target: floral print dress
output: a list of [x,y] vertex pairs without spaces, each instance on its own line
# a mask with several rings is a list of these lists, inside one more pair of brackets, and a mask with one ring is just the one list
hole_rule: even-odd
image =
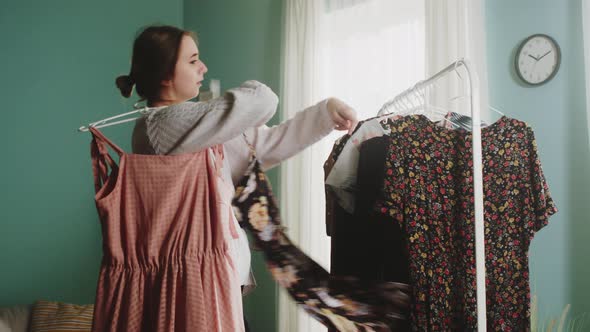
[[[413,331],[473,331],[477,330],[476,309],[476,284],[471,133],[465,130],[453,130],[438,126],[422,115],[409,115],[392,123],[386,159],[386,175],[382,197],[375,206],[376,210],[388,216],[392,222],[398,223],[404,233],[410,265],[410,279],[413,290],[413,301],[410,320]],[[535,233],[548,223],[548,218],[557,211],[543,174],[532,129],[522,121],[504,117],[482,130],[486,272],[487,322],[489,331],[530,331],[530,301],[528,255],[529,245]]]
[[331,277],[328,272],[294,245],[285,234],[279,218],[279,212],[266,175],[262,171],[252,147],[252,155],[250,165],[243,179],[238,183],[233,201],[234,211],[241,226],[252,234],[256,247],[263,251],[265,260],[273,278],[288,291],[292,298],[308,313],[327,327],[341,331],[395,331],[398,324],[404,319],[410,299],[406,293],[409,289],[406,285],[389,283],[389,289],[396,288],[399,300],[394,303],[385,298],[383,289],[378,285],[367,284],[352,278],[339,278]]

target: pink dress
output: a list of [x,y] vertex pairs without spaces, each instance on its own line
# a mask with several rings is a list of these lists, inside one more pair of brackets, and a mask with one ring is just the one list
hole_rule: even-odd
[[[92,331],[225,331],[229,332],[244,331],[240,288],[236,267],[229,250],[229,238],[237,236],[232,224],[227,222],[226,204],[221,201],[218,185],[219,170],[223,159],[223,147],[220,145],[194,153],[171,156],[128,154],[109,140],[97,128],[90,128],[93,135],[91,150],[96,192],[95,201],[102,225],[103,255],[97,287]],[[108,153],[107,145],[120,155],[119,166]]]

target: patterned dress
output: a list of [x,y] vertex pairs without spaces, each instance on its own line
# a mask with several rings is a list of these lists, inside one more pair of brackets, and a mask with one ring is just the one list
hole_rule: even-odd
[[324,269],[290,242],[281,225],[279,214],[267,177],[262,171],[252,148],[252,156],[250,166],[246,174],[236,187],[236,192],[233,202],[236,216],[242,227],[251,233],[257,247],[263,251],[267,266],[275,280],[288,291],[292,298],[308,313],[326,326],[341,331],[396,331],[395,326],[404,319],[409,299],[406,293],[408,285],[389,283],[389,287],[397,290],[398,300],[393,303],[385,297],[382,285],[365,284],[353,278],[334,278]]
[[[410,264],[410,275],[414,299],[410,320],[414,331],[476,331],[476,280],[474,236],[473,181],[471,133],[464,130],[452,130],[438,126],[422,115],[410,115],[392,123],[386,160],[386,175],[383,193],[375,208],[400,225],[404,233]],[[482,130],[486,271],[488,329],[492,331],[530,331],[530,301],[528,255],[529,245],[535,233],[547,224],[549,216],[557,211],[549,192],[542,170],[532,129],[522,121],[504,117]]]

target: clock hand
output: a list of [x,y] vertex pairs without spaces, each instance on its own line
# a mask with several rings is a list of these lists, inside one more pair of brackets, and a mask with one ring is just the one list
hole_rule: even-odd
[[551,53],[551,50],[549,51],[539,58],[538,60],[542,59],[544,57],[550,53]]
[[540,60],[530,54],[528,54],[528,56],[536,60],[536,61]]

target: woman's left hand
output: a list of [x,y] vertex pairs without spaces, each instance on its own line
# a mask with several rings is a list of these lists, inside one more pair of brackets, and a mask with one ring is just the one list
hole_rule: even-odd
[[337,130],[347,130],[351,135],[355,128],[358,123],[356,112],[352,108],[342,101],[336,98],[329,98],[327,104],[327,109],[330,115],[331,119],[335,122]]

